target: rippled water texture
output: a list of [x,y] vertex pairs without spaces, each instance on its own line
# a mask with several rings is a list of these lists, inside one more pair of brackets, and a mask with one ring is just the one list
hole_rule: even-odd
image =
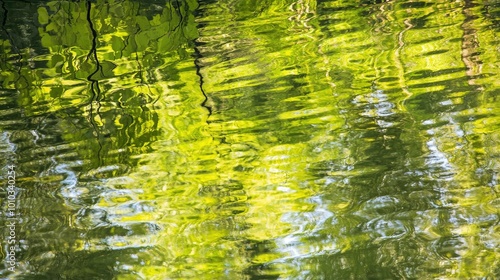
[[[319,1],[311,0],[129,1],[2,1],[0,7],[0,154],[2,193],[2,262],[0,277],[16,279],[500,279],[499,173],[500,169],[500,6],[497,1]],[[12,256],[9,207],[15,209],[15,266],[8,265]],[[16,171],[15,208],[8,200],[8,173],[12,168]]]

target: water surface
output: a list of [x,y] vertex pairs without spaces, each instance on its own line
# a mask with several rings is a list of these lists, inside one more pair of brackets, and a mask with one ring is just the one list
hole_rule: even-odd
[[3,214],[0,223],[8,224],[7,176],[10,164],[16,167],[16,271],[9,270],[8,229],[3,232],[1,277],[16,279],[455,279],[500,277],[499,177],[500,163],[499,5],[494,1],[284,1],[79,1],[40,1],[27,3],[3,0],[1,7],[0,141]]

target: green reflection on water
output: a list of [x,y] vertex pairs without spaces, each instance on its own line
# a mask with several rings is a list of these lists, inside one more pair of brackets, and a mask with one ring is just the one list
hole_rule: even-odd
[[362,279],[449,278],[499,277],[498,194],[500,103],[498,97],[498,7],[491,3],[460,2],[286,1],[227,1],[211,2],[181,1],[119,2],[111,1],[34,3],[27,8],[5,0],[2,46],[0,120],[3,166],[15,161],[19,176],[19,265],[13,275],[4,267],[1,275],[25,279],[85,278],[108,279],[274,279]]

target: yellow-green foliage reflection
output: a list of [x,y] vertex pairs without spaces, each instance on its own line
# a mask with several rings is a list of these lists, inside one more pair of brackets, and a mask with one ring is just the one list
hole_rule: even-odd
[[[270,278],[311,279],[495,278],[498,274],[498,207],[499,127],[497,27],[490,4],[440,1],[263,1],[155,1],[145,4],[132,1],[50,2],[36,6],[37,46],[20,48],[14,39],[1,37],[2,58],[0,83],[3,91],[14,93],[26,119],[26,129],[18,129],[1,122],[7,144],[19,145],[16,151],[24,177],[20,182],[26,196],[25,254],[21,265],[41,277],[141,279],[244,279]],[[5,117],[15,114],[2,108]],[[43,203],[49,198],[55,201],[49,206]]]

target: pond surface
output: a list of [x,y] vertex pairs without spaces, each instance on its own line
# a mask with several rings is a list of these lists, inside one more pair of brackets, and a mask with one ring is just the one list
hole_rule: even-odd
[[0,277],[10,279],[500,279],[500,47],[500,6],[497,1],[317,1],[313,0],[199,1],[2,1],[0,7],[0,158],[2,243]]

